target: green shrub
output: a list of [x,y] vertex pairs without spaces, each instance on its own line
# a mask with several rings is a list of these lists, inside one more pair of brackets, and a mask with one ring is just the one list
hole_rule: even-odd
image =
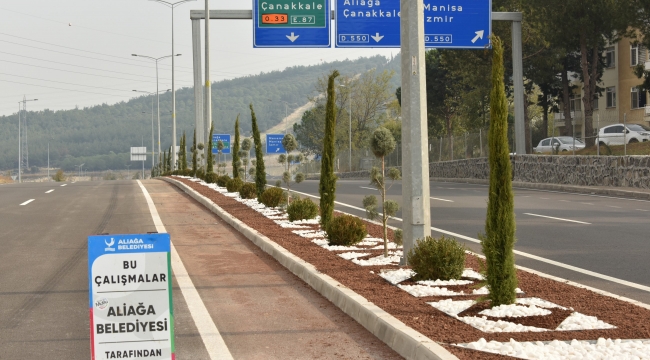
[[240,189],[243,185],[243,181],[239,178],[233,178],[235,179],[230,179],[226,184],[226,188],[228,192],[239,192]]
[[247,182],[242,185],[240,189],[239,188],[240,197],[244,199],[253,199],[257,197],[257,192],[255,183],[254,183]]
[[428,236],[426,238],[418,240],[415,246],[408,252],[407,259],[412,268],[417,273],[414,280],[442,280],[459,279],[462,275],[464,269],[465,259],[465,247],[452,238],[442,237],[438,239]]
[[365,223],[360,218],[349,215],[341,215],[343,216],[334,217],[330,222],[326,230],[329,245],[341,245],[346,246],[353,245],[363,240],[367,235]]
[[395,229],[393,232],[393,242],[398,246],[402,246],[403,244],[403,233],[402,229]]
[[229,176],[227,175],[222,175],[217,178],[217,185],[221,187],[226,187],[227,184],[229,180],[231,180]]
[[216,173],[206,173],[204,177],[204,181],[207,183],[216,183],[218,177]]
[[293,200],[291,204],[287,208],[288,217],[289,221],[294,221],[298,220],[311,219],[315,218],[319,212],[318,206],[312,202],[308,197],[304,199],[299,199]]
[[259,200],[263,204],[268,207],[276,207],[285,202],[286,198],[284,195],[284,191],[280,188],[276,187],[272,187],[265,190]]
[[198,168],[195,174],[195,177],[200,179],[204,180],[205,176],[205,172],[203,168]]

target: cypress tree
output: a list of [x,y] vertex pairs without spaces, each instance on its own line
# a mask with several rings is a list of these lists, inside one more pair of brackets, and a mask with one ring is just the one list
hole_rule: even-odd
[[235,126],[234,144],[232,144],[231,150],[232,158],[233,178],[239,178],[239,168],[238,163],[240,160],[239,154],[240,146],[239,118],[239,117],[239,113],[236,119]]
[[252,122],[252,126],[255,149],[256,158],[255,171],[255,180],[258,198],[260,198],[265,189],[266,183],[266,175],[264,162],[263,155],[262,146],[259,129],[258,129],[256,116],[251,102],[250,106]]
[[197,166],[197,158],[196,129],[194,129],[193,140],[193,144],[191,149],[192,153],[192,176],[194,177],[196,176]]
[[514,194],[512,190],[511,175],[511,167],[507,134],[507,123],[508,111],[504,83],[503,48],[501,40],[497,37],[493,36],[492,84],[490,110],[490,126],[488,135],[489,151],[488,155],[490,175],[489,194],[485,230],[485,235],[481,237],[482,250],[486,257],[486,284],[490,292],[488,296],[493,307],[505,304],[514,304],[516,296],[517,281],[513,249],[515,242]]
[[207,157],[206,178],[208,178],[208,175],[214,173],[213,168],[213,155],[212,151],[213,147],[213,124],[211,124],[209,136],[207,153],[208,153]]
[[180,164],[179,169],[184,172],[187,168],[186,139],[186,134],[184,130],[181,139],[181,146],[180,150],[181,154],[179,157],[180,159]]
[[335,78],[339,76],[339,72],[334,70],[328,79],[326,110],[326,118],[321,167],[321,174],[319,186],[321,217],[321,225],[326,230],[332,218],[335,198],[336,184],[337,179],[334,173],[336,113],[335,96]]
[[166,170],[167,172],[171,172],[172,166],[172,159],[171,154],[174,150],[172,146],[171,145],[168,151],[167,158],[167,166]]

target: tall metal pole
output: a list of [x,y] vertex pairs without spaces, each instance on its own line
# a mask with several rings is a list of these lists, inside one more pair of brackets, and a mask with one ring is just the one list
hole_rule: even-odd
[[21,149],[22,145],[21,138],[21,111],[22,111],[20,102],[18,102],[19,106],[18,119],[18,145],[19,149],[18,156],[18,179],[20,184],[22,181],[21,177],[22,163],[22,156]]
[[[205,126],[204,125],[203,84],[202,73],[201,44],[200,27],[201,23],[200,20],[192,19],[192,31],[193,63],[193,70],[195,109],[195,125],[196,137],[201,144],[205,138],[204,131]],[[202,166],[202,161],[200,163]]]
[[27,101],[25,95],[23,101],[24,114],[23,118],[24,122],[24,126],[25,146],[26,168],[29,169],[28,150],[28,145],[27,124],[27,114],[26,105]]
[[154,140],[154,98],[152,95],[151,114],[151,124],[152,134],[151,132],[152,138],[152,146],[151,150],[152,154],[152,169],[153,169],[155,165],[154,157],[155,158],[154,153],[155,155]]
[[349,98],[350,102],[349,109],[349,169],[350,173],[352,171],[351,150],[351,143],[352,145],[351,136],[351,116],[352,112],[351,107],[352,109],[352,89],[350,86],[350,93]]
[[208,147],[209,139],[208,138],[212,119],[211,98],[210,68],[210,54],[209,25],[210,21],[209,8],[209,0],[205,0],[205,89],[204,94],[205,98],[204,105],[204,111],[205,117],[204,122],[205,128],[204,149],[206,162],[208,158],[208,151],[212,151],[206,147]]
[[[431,234],[430,224],[429,171],[428,153],[426,149],[427,120],[424,39],[424,5],[423,1],[401,0],[401,19],[400,23],[401,39],[402,98],[403,132],[404,139],[402,143],[403,161],[403,250],[406,255],[417,240]],[[406,258],[402,257],[401,264],[406,265]]]
[[156,86],[157,108],[157,116],[158,138],[158,158],[159,162],[162,157],[161,146],[161,138],[160,111],[159,90],[158,69],[158,60],[156,60]]
[[50,180],[50,169],[49,152],[49,140],[48,143],[48,160],[47,164],[48,172],[48,183]]
[[172,171],[176,169],[177,156],[176,153],[176,122],[175,89],[175,63],[174,40],[174,8],[173,5],[171,9],[172,17],[172,146],[173,149],[172,154]]
[[526,154],[525,134],[524,113],[524,97],[523,74],[522,51],[522,25],[521,20],[512,22],[512,45],[513,67],[514,96],[515,118],[515,136],[516,148],[515,152],[519,155]]

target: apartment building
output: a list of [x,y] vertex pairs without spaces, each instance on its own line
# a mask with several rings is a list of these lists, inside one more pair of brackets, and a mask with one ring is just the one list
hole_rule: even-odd
[[[605,88],[598,99],[594,101],[593,128],[598,129],[605,126],[617,123],[623,123],[625,117],[627,123],[635,123],[648,125],[650,121],[650,102],[646,91],[639,91],[638,86],[643,82],[634,73],[634,68],[638,63],[645,64],[646,69],[650,69],[650,63],[649,52],[642,45],[633,45],[633,40],[624,37],[617,43],[610,46],[605,49],[606,66],[599,86]],[[578,87],[571,96],[569,104],[572,116],[575,122],[575,136],[584,139],[585,135],[592,136],[596,134],[584,134],[584,116],[582,102],[583,91],[582,84],[578,79],[573,82]],[[559,129],[564,128],[564,115],[561,111],[554,114],[555,127]]]

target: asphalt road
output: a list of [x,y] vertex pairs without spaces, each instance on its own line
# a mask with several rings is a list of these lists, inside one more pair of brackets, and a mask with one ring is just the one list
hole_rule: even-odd
[[[89,359],[90,352],[88,293],[87,235],[104,233],[117,234],[156,231],[145,197],[136,181],[107,181],[103,182],[43,183],[0,185],[0,359]],[[209,312],[235,359],[337,358],[342,353],[353,358],[396,359],[398,355],[366,330],[220,219],[170,184],[155,180],[144,182],[188,272]],[[176,355],[177,359],[210,359],[191,313],[174,275],[173,291]]]
[[[517,227],[517,250],[601,274],[650,287],[650,262],[646,259],[650,253],[650,201],[523,189],[515,189],[515,211]],[[431,226],[437,228],[476,239],[478,234],[483,232],[487,205],[487,186],[474,184],[430,182],[431,208]],[[650,304],[650,292],[642,290],[521,256],[517,256],[517,264],[550,274],[644,302]],[[338,180],[337,185],[337,209],[363,216],[365,212],[342,204],[362,208],[362,197],[371,194],[379,195],[365,180]],[[318,196],[318,181],[306,181],[300,184],[293,184],[292,189]],[[388,192],[388,197],[402,205],[401,182],[397,181]],[[474,242],[458,239],[476,252],[480,252],[480,245]],[[391,221],[394,226],[402,226],[400,221]],[[433,236],[443,235],[432,231]],[[396,216],[401,219],[401,211]]]

